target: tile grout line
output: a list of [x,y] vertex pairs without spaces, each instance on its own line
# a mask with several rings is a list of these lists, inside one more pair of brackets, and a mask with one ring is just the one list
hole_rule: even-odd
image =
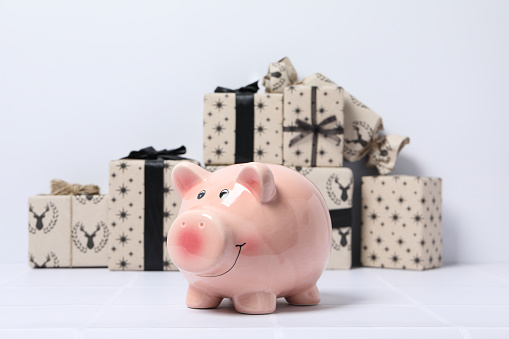
[[273,331],[274,339],[284,339],[284,334],[277,318],[277,315],[273,313],[271,314],[270,315],[270,319],[273,325]]
[[76,330],[78,330],[77,334],[79,334],[79,337],[75,334],[75,338],[81,338],[83,335],[83,330],[87,328],[103,314],[108,306],[110,306],[115,299],[127,288],[133,285],[133,284],[139,277],[139,275],[133,275],[129,281],[124,285],[121,287],[103,304],[101,309],[82,326],[81,326]]
[[496,275],[490,273],[478,268],[473,267],[470,265],[460,265],[468,269],[477,273],[480,273],[485,275],[496,280],[503,282],[506,284],[509,284],[509,280],[507,280]]
[[421,303],[389,282],[385,279],[378,275],[374,272],[368,272],[374,276],[390,289],[406,298],[412,303],[426,313],[438,320],[457,329],[460,333],[464,339],[471,339],[471,336],[468,330],[464,326],[458,325],[451,321],[441,316],[430,309],[425,305]]

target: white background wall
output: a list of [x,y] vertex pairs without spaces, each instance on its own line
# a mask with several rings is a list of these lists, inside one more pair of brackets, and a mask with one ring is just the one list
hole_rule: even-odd
[[411,136],[411,144],[404,149],[397,165],[397,173],[443,177],[444,211],[443,215],[444,259],[446,263],[509,261],[505,248],[509,240],[508,210],[507,131],[509,120],[509,45],[508,2],[497,1],[159,1],[21,1],[0,1],[0,262],[27,262],[27,197],[34,194],[49,192],[49,181],[55,177],[78,183],[97,183],[107,192],[108,161],[127,155],[130,150],[152,145],[157,148],[171,148],[186,144],[190,157],[202,160],[202,96],[219,85],[235,88],[263,77],[270,62],[289,55],[301,78],[317,71],[324,73],[381,115],[388,133],[399,133]]

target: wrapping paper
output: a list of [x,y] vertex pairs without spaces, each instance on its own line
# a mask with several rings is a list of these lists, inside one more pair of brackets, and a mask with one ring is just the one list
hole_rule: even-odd
[[110,192],[109,211],[109,224],[111,228],[112,240],[109,249],[109,259],[108,266],[110,270],[178,270],[169,258],[166,248],[166,235],[179,210],[181,202],[180,198],[171,185],[171,173],[175,165],[181,161],[189,161],[200,164],[193,160],[165,160],[155,154],[149,157],[141,156],[145,160],[135,159],[123,159],[110,162],[109,171],[109,188]]
[[[209,165],[230,165],[236,163],[255,161],[278,164],[282,164],[282,130],[283,110],[281,94],[239,93],[226,92],[206,94],[204,101],[204,164]],[[251,112],[251,117],[240,111],[240,107],[244,107],[247,103],[244,97],[252,95],[250,103],[251,107],[247,107]],[[243,100],[239,99],[240,94]]]
[[[331,213],[332,227],[332,242],[331,255],[326,269],[350,269],[352,264],[352,257],[351,240],[352,232],[351,228],[352,210],[353,180],[353,172],[348,168],[331,168],[309,167],[290,167],[305,176],[315,184],[323,196]],[[207,166],[206,169],[211,172],[217,171],[225,166]]]
[[385,175],[391,172],[394,168],[398,154],[403,147],[410,142],[409,137],[393,134],[395,135],[383,136],[376,140],[375,145],[371,149],[368,156],[367,166],[372,167],[376,167],[380,174]]
[[30,197],[28,218],[29,224],[29,263],[32,268],[83,267],[106,267],[108,260],[107,246],[110,241],[110,230],[107,224],[107,195],[39,195]]
[[[379,144],[379,133],[383,128],[382,118],[372,110],[345,90],[343,89],[344,106],[343,110],[344,114],[344,139],[343,154],[345,159],[351,162],[358,161],[371,152],[372,148]],[[288,58],[284,58],[277,63],[270,64],[269,68],[269,72],[265,78],[264,84],[267,92],[281,93],[285,91],[284,87],[299,84],[310,86],[337,86],[334,82],[322,74],[318,73],[313,74],[297,82],[297,73]],[[404,145],[409,144],[409,139],[403,143],[395,144],[397,138],[387,138],[385,142],[390,144],[390,146],[393,150],[397,150],[392,156],[390,161],[386,161],[383,165],[377,166],[372,163],[370,165],[374,166],[383,171],[379,174],[385,174],[393,170],[397,155]],[[276,69],[280,70],[281,76]]]
[[440,267],[442,263],[442,201],[441,192],[442,182],[440,178],[404,176],[377,176],[375,177],[362,177],[362,204],[361,261],[364,266],[421,270]]
[[328,167],[343,166],[343,107],[344,103],[342,89],[336,86],[329,86],[315,87],[300,85],[285,88],[284,97],[283,144],[284,166]]

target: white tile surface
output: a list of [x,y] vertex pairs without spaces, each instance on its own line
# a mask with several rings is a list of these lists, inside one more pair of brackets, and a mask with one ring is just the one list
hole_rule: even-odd
[[0,266],[0,338],[136,338],[143,337],[166,338],[186,337],[193,338],[335,338],[339,337],[352,338],[509,338],[509,264],[451,266],[422,272],[366,268],[359,268],[347,271],[325,271],[318,284],[322,297],[322,303],[316,306],[300,307],[288,305],[283,299],[278,300],[277,309],[273,314],[256,316],[235,313],[231,300],[225,300],[216,310],[192,310],[184,306],[187,283],[179,272],[110,272],[105,269],[60,269],[34,270],[24,266],[8,265]]

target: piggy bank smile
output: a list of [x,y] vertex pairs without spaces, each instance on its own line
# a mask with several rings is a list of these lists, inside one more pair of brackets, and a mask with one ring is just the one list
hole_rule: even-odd
[[236,245],[234,246],[239,247],[238,253],[236,258],[232,266],[226,271],[220,274],[216,275],[198,275],[201,277],[218,277],[224,275],[232,270],[236,264],[241,252],[243,246],[247,244],[245,243],[244,243],[240,245]]

